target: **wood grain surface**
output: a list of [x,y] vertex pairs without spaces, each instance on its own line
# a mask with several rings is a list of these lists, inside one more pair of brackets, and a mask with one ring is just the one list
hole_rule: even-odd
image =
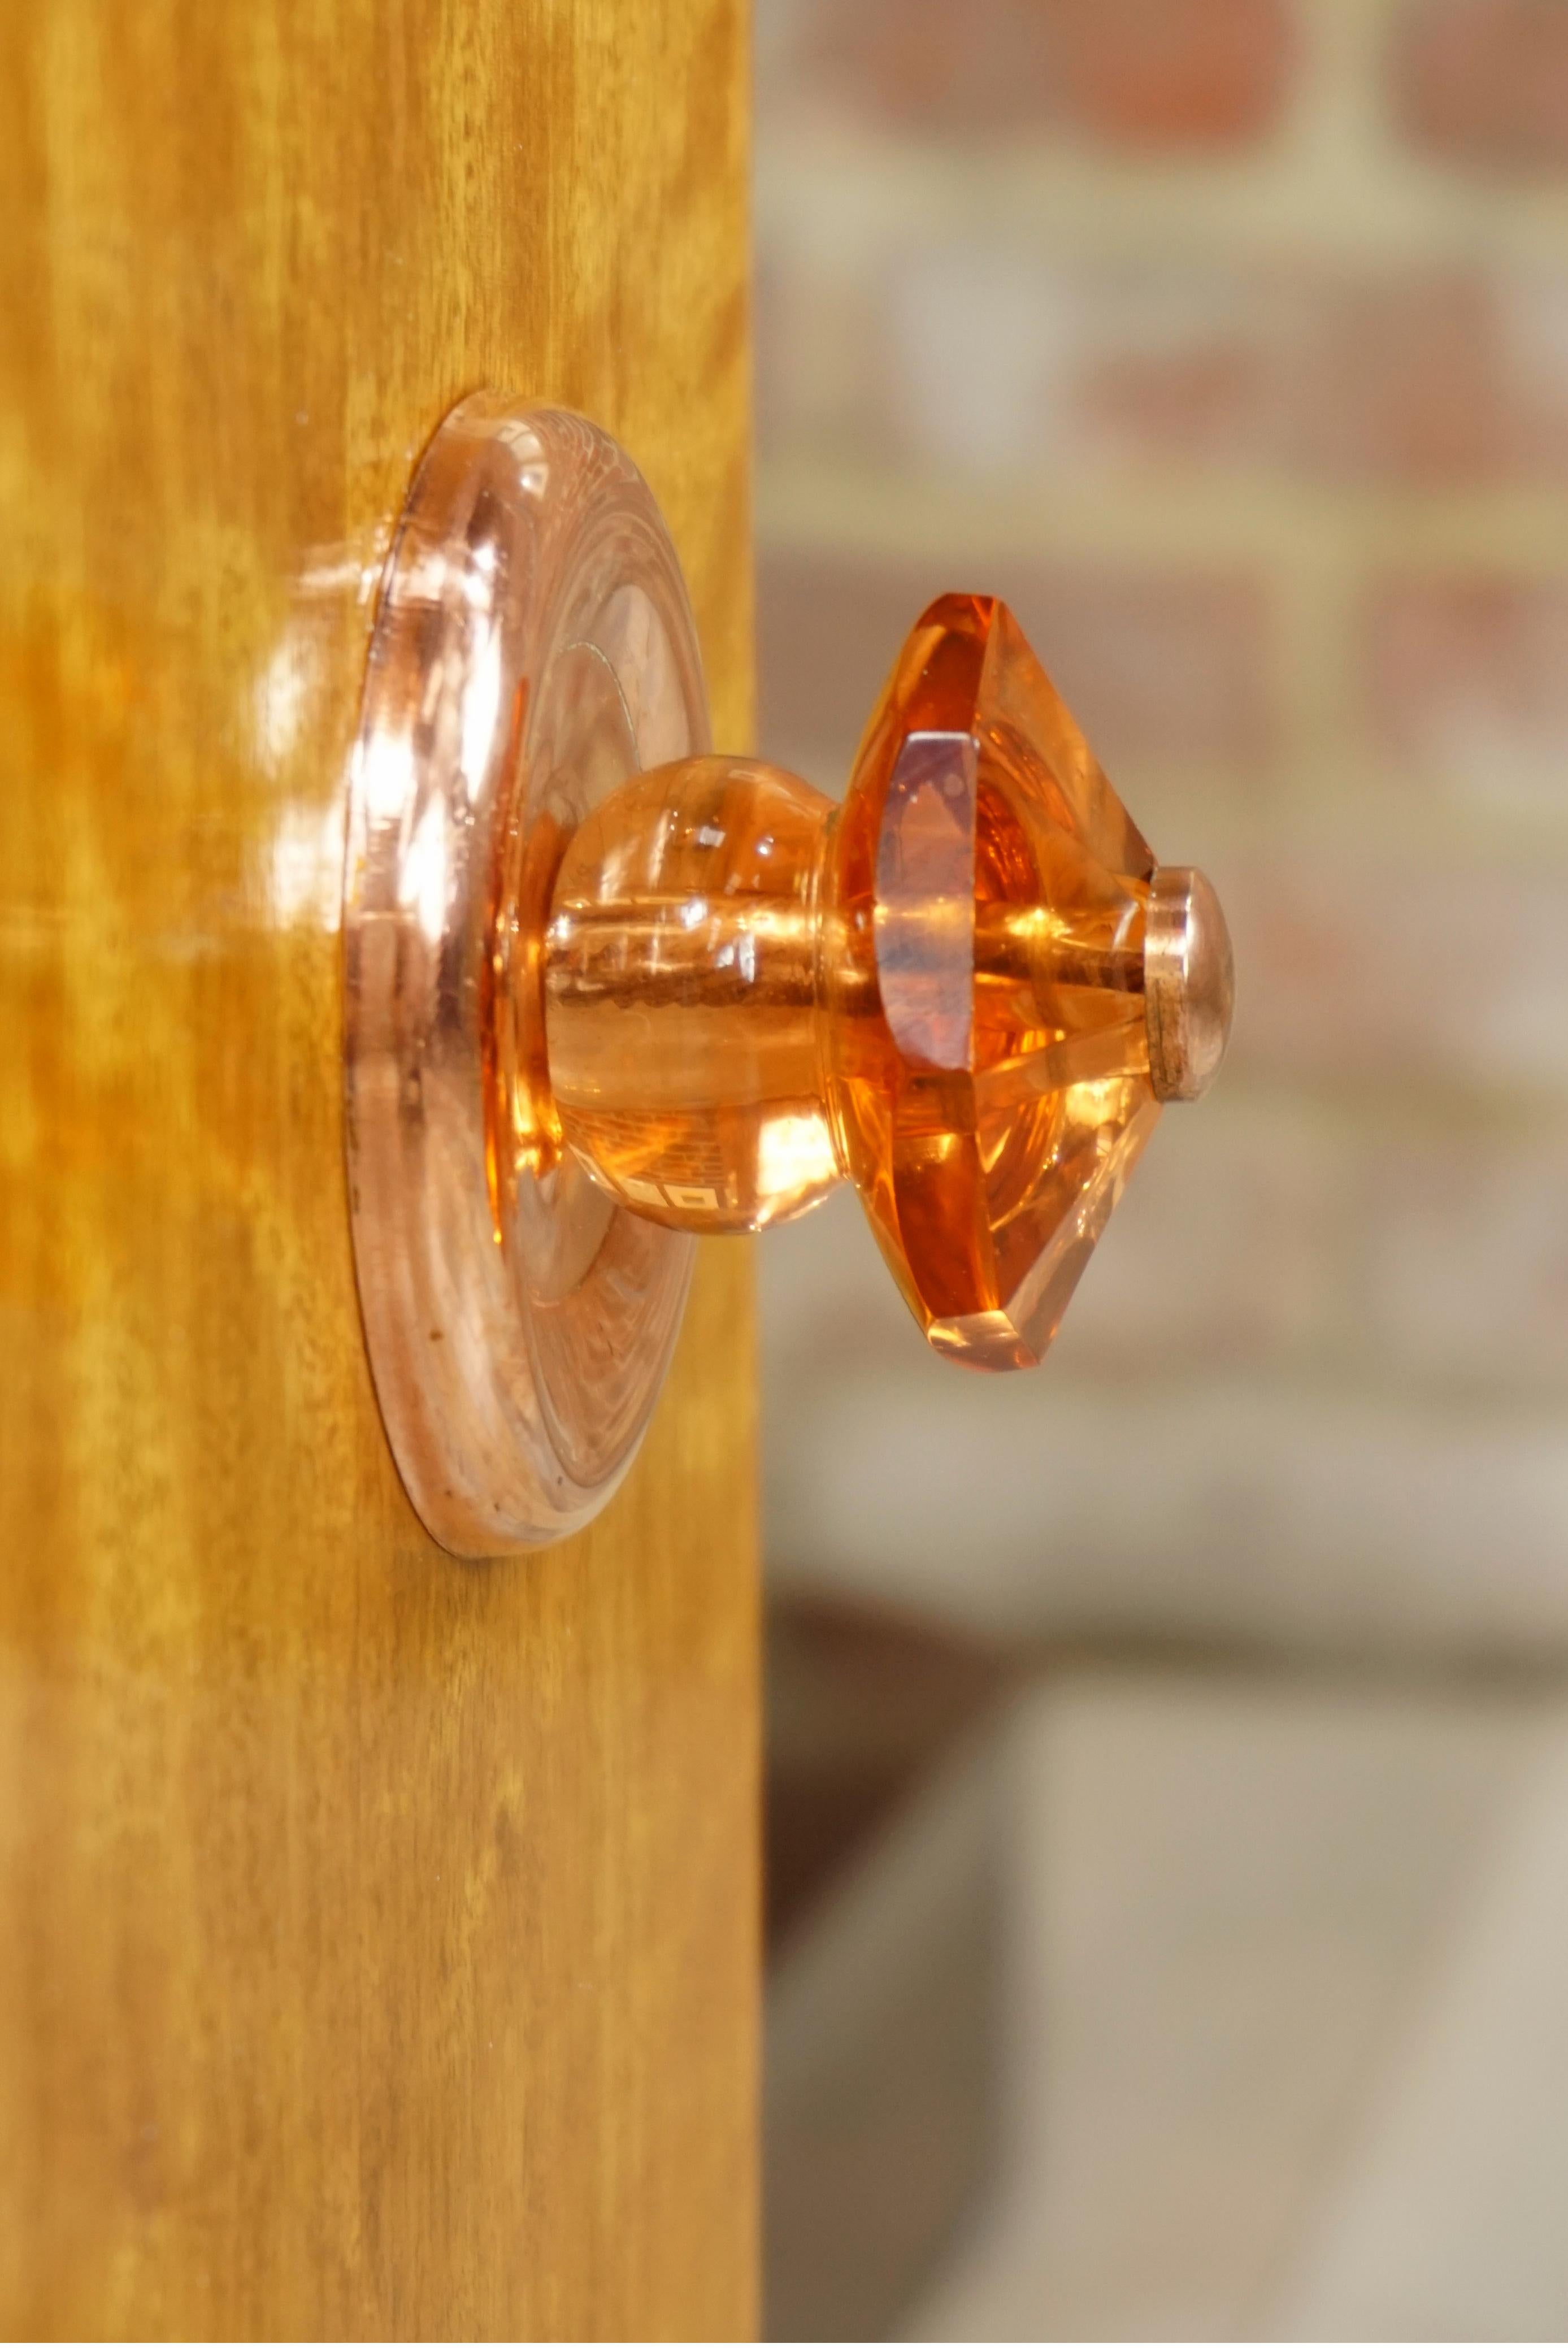
[[464,1567],[432,1549],[403,1499],[378,1423],[356,1321],[341,1163],[338,891],[345,780],[377,567],[417,450],[453,399],[484,381],[582,407],[623,438],[646,470],[688,567],[723,743],[743,747],[749,725],[745,9],[735,0],[56,0],[10,13],[0,86],[0,2326],[38,2334],[738,2336],[754,2324],[758,1732],[748,1264],[735,1244],[705,1262],[676,1370],[638,1469],[598,1528],[536,1560]]

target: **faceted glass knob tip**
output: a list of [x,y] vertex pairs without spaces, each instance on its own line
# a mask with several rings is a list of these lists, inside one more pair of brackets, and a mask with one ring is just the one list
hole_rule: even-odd
[[527,959],[540,998],[518,1013],[543,1033],[538,1097],[513,1128],[536,1168],[568,1152],[617,1200],[652,1220],[695,1231],[755,1231],[807,1209],[846,1177],[855,1183],[882,1252],[931,1344],[982,1369],[1023,1367],[1039,1361],[1164,1102],[1197,1098],[1213,1079],[1228,1040],[1233,993],[1231,946],[1215,893],[1199,872],[1159,865],[1003,602],[952,594],[930,606],[906,641],[869,722],[841,808],[779,769],[726,757],[688,758],[622,782],[562,843],[539,953]]

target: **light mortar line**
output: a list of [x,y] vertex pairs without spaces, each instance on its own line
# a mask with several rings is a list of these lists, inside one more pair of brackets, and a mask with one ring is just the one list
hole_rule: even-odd
[[1337,555],[1366,570],[1419,574],[1439,564],[1482,572],[1568,581],[1568,483],[1431,490],[1351,481],[1322,485],[1268,473],[1215,478],[1194,468],[1173,479],[1171,470],[1124,471],[1098,482],[1083,469],[963,485],[938,472],[898,471],[785,445],[763,455],[756,479],[758,541],[766,547],[890,557],[929,554],[934,546],[1035,556],[1039,561],[1113,558],[1216,571],[1239,563],[1269,567]]

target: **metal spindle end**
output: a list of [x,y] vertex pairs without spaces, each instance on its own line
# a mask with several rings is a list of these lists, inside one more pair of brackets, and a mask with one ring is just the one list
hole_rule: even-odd
[[1158,867],[1152,878],[1147,911],[1144,956],[1145,1009],[1151,1084],[1161,1101],[1198,1099],[1208,1090],[1222,1061],[1230,1035],[1234,993],[1233,952],[1226,922],[1212,887],[1202,872],[1187,867]]

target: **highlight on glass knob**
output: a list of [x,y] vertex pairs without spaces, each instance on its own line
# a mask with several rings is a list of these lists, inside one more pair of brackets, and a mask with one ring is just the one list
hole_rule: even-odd
[[450,1549],[475,1555],[552,1540],[602,1506],[634,1450],[662,1380],[683,1305],[692,1234],[761,1231],[852,1181],[889,1267],[933,1346],[985,1370],[1037,1364],[1164,1101],[1197,1098],[1216,1072],[1230,1028],[1233,965],[1222,911],[1201,873],[1157,864],[1004,603],[979,595],[944,595],[916,623],[874,707],[841,806],[778,767],[709,753],[698,659],[677,563],[647,489],[616,444],[581,418],[481,394],[448,417],[417,476],[381,597],[353,775],[345,903],[346,1129],[356,1267],[376,1390],[404,1482],[427,1527]]

